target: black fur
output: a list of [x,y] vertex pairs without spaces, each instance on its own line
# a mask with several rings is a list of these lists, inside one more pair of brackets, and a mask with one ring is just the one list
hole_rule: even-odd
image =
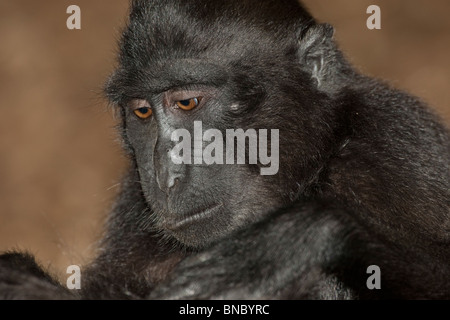
[[[121,194],[111,215],[98,257],[83,272],[82,293],[72,296],[37,266],[31,257],[17,254],[0,256],[0,298],[156,298],[160,299],[209,298],[377,299],[382,298],[450,298],[448,283],[450,279],[450,134],[434,114],[418,99],[358,73],[347,62],[333,41],[333,28],[326,24],[319,24],[294,0],[152,0],[135,0],[132,6],[130,20],[121,40],[118,68],[107,83],[106,93],[122,114],[121,132],[130,163],[129,174],[124,178]],[[280,167],[277,176],[261,176],[255,165],[174,166],[167,157],[171,130],[178,127],[192,130],[193,120],[201,120],[210,128],[263,128],[280,130]],[[195,91],[205,95],[203,107],[187,112],[169,108],[167,103],[177,91]],[[130,106],[135,99],[147,100],[153,109],[152,118],[144,120],[136,118]],[[368,290],[366,268],[378,264],[382,273],[382,290]],[[215,214],[180,228],[172,227],[181,219],[213,205]]]

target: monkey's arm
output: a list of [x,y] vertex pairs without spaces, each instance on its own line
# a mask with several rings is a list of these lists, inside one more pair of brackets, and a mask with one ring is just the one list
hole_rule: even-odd
[[[400,247],[388,246],[372,232],[361,226],[344,211],[336,209],[328,209],[321,206],[306,205],[283,213],[243,231],[237,233],[207,249],[184,259],[170,274],[167,280],[159,284],[150,295],[150,299],[437,299],[448,298],[448,289],[444,280],[448,274],[448,267],[432,260],[423,260],[411,255]],[[370,290],[367,286],[368,275],[367,268],[372,265],[380,266],[382,276],[382,289],[378,290]]]
[[0,255],[0,299],[13,299],[17,300],[30,299],[34,300],[49,299],[73,299],[76,297],[71,292],[62,286],[38,265],[35,260],[30,254],[13,252]]
[[331,214],[315,212],[312,208],[305,207],[301,212],[287,212],[220,241],[215,245],[182,261],[173,271],[170,277],[153,291],[149,298],[156,299],[278,299],[294,298],[309,299],[355,299],[355,292],[337,279],[328,265],[341,254],[339,248],[332,248],[338,239],[344,241],[350,228]]

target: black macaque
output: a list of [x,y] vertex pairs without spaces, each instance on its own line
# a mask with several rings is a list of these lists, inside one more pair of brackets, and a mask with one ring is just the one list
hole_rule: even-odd
[[[30,255],[12,252],[0,256],[0,298],[104,299],[450,299],[450,132],[420,99],[358,73],[346,60],[333,39],[334,28],[327,24],[319,24],[296,0],[135,0],[132,4],[129,22],[122,35],[117,68],[106,84],[105,93],[121,114],[121,134],[130,165],[96,259],[82,270],[82,289],[70,291],[43,271]],[[195,121],[201,121],[204,130],[213,128],[223,133],[228,129],[279,129],[279,167],[276,174],[261,175],[262,162],[242,164],[176,164],[173,157],[173,131],[183,128],[192,133]],[[369,289],[367,268],[372,265],[380,266],[382,289]],[[249,155],[249,143],[245,143],[245,153]]]

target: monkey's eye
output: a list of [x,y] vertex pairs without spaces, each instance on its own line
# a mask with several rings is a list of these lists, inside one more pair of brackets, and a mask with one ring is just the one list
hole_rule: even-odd
[[189,99],[183,100],[181,100],[176,102],[176,106],[186,111],[192,110],[193,109],[198,106],[202,98],[203,97],[198,97]]
[[152,115],[152,111],[151,108],[147,107],[142,107],[135,110],[134,111],[135,115],[140,118],[142,119],[146,119],[150,117]]

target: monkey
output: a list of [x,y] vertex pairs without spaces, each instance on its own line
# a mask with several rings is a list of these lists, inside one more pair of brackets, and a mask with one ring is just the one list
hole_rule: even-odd
[[[120,40],[117,67],[105,85],[105,94],[120,116],[119,132],[129,165],[96,258],[82,270],[82,290],[69,291],[38,264],[30,254],[11,252],[0,255],[0,298],[35,299],[50,299],[450,299],[450,277],[450,136],[448,128],[421,100],[382,81],[362,74],[350,64],[336,43],[332,25],[318,22],[297,0],[132,0],[128,22]],[[278,130],[278,139],[265,137],[278,145],[278,169],[275,174],[263,175],[260,170],[268,166],[260,159],[255,163],[179,163],[174,161],[175,131],[182,129],[192,134],[198,121],[206,128],[224,133],[230,129]],[[381,269],[382,283],[380,290],[368,289],[368,267],[374,265]],[[249,136],[241,145],[247,158],[251,157]],[[239,147],[235,139],[231,145]]]

